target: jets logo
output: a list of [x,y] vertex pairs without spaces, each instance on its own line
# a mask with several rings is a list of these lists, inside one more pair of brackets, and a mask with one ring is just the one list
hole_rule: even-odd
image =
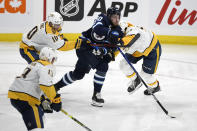
[[62,16],[65,22],[66,21],[78,21],[82,19],[84,14],[84,0],[55,0],[55,11],[59,12]]
[[[78,4],[79,0],[72,0],[68,3],[66,5],[64,4],[64,0],[61,0],[60,10],[61,14],[63,14],[65,16],[72,17],[70,16],[75,16],[79,11],[79,4],[78,6],[79,2]],[[75,7],[75,10],[72,14],[71,10],[73,10]]]

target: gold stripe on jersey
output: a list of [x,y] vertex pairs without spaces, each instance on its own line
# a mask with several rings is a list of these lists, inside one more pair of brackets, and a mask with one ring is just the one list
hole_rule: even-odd
[[66,51],[70,50],[75,49],[75,47],[76,41],[65,41],[63,46],[57,49],[58,50],[62,51]]
[[160,50],[159,45],[156,50],[157,57],[156,64],[154,72],[155,73],[157,69],[160,56],[159,57]]
[[53,34],[58,36],[60,33],[58,32],[62,30],[61,29],[60,27],[57,31],[55,30],[53,30],[53,29],[49,24],[48,22],[45,22],[45,30],[46,34]]
[[[142,52],[136,51],[132,54],[132,56],[137,57],[144,56],[148,56],[148,55],[152,50],[155,46],[158,40],[157,35],[156,37],[155,33],[153,33],[153,37],[149,47],[144,50],[146,51]],[[135,35],[130,35],[132,36],[127,36],[122,39],[124,43],[124,45],[130,44],[128,43],[133,39]]]
[[20,43],[20,48],[24,50],[24,52],[31,60],[32,61],[36,60],[35,59],[32,55],[28,50],[32,50],[36,51],[34,47],[33,46],[29,46],[22,41]]
[[48,61],[40,60],[38,60],[36,61],[45,66],[47,65],[49,65],[52,64]]
[[118,50],[114,52],[114,57],[118,57],[116,56],[121,52]]
[[33,104],[40,105],[40,100],[35,97],[32,96],[26,93],[22,92],[18,92],[9,90],[8,93],[8,98],[9,98],[17,100],[27,101],[28,103]]
[[23,49],[35,50],[36,49],[32,46],[29,46],[22,41],[20,43],[20,48]]
[[37,128],[41,128],[41,123],[39,114],[38,109],[39,108],[34,105],[29,105],[32,107],[34,114],[36,122]]
[[140,53],[142,52],[137,51],[132,54],[132,56],[137,57],[144,56],[148,56],[149,52],[150,53],[157,43],[158,39],[156,35],[154,34],[156,33],[151,32],[153,33],[153,37],[151,42],[148,48],[146,48],[144,52]]
[[128,45],[131,40],[136,36],[134,35],[128,35],[130,36],[126,36],[122,38],[122,40],[124,44],[124,46]]
[[55,99],[56,93],[55,89],[53,85],[49,86],[44,85],[40,85],[41,90],[42,90],[47,97],[52,101],[53,101],[54,97]]
[[31,54],[31,53],[27,51],[27,52],[24,53],[30,58],[32,62],[36,60],[35,59]]

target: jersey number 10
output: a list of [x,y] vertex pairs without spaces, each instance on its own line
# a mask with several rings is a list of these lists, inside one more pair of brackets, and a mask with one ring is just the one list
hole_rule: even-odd
[[[35,26],[32,30],[31,29],[27,35],[27,38],[30,40],[38,30],[38,26]],[[54,43],[57,41],[58,41],[58,36],[53,36],[52,39]]]

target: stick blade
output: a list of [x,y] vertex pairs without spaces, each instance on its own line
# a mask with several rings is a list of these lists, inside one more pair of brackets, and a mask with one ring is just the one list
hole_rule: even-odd
[[169,117],[173,119],[174,118],[178,118],[182,117],[182,114],[184,113],[180,112],[176,112],[178,113],[174,113],[168,114]]

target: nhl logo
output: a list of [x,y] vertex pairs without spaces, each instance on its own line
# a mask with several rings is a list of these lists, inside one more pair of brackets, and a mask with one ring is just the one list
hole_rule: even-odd
[[[60,11],[62,14],[69,17],[74,16],[79,12],[79,5],[78,4],[79,0],[72,0],[68,3],[66,5],[64,4],[64,0],[61,0]],[[75,12],[71,13],[73,12],[69,13],[72,9],[76,8],[75,11]]]
[[84,0],[56,0],[55,3],[55,11],[59,12],[62,16],[65,22],[66,21],[78,21],[82,19],[84,14]]

